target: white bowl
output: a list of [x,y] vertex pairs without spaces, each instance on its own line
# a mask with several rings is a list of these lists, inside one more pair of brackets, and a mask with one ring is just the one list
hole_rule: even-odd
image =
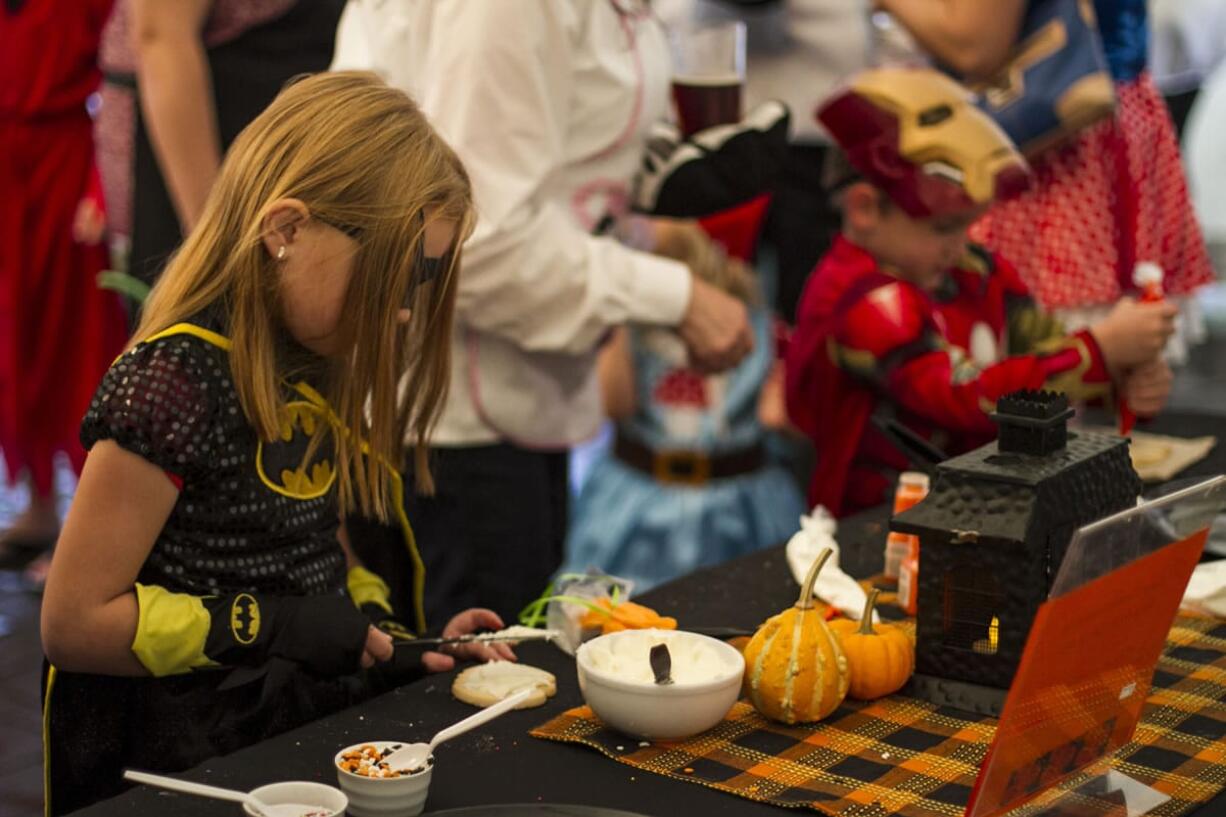
[[[627,630],[601,636],[582,645],[577,652],[578,681],[585,700],[599,718],[609,726],[634,737],[656,740],[673,740],[686,738],[708,730],[722,720],[739,696],[744,670],[744,659],[739,651],[720,640],[693,633],[664,630]],[[676,683],[658,686],[651,675],[648,655],[652,646],[659,643],[669,643]],[[702,653],[707,655],[711,665],[699,670],[697,664],[687,665],[687,659]]]
[[423,769],[410,775],[391,778],[372,778],[352,773],[343,769],[339,765],[344,754],[371,744],[380,752],[389,747],[406,745],[409,741],[365,741],[342,749],[333,759],[341,788],[349,798],[348,814],[354,817],[380,817],[384,815],[400,817],[412,817],[423,812],[433,769],[433,760]]
[[[312,807],[326,811],[332,817],[343,814],[348,806],[348,798],[334,787],[319,783],[303,781],[285,781],[258,787],[250,792],[265,805],[272,806],[292,804]],[[243,808],[245,813],[251,817],[256,815],[245,802]]]

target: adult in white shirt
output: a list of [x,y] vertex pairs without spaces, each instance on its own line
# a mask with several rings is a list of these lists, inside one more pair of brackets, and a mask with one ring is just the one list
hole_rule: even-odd
[[598,348],[611,329],[626,322],[676,326],[696,363],[715,370],[736,364],[753,346],[744,306],[692,276],[686,267],[591,234],[605,215],[622,213],[650,124],[667,115],[670,66],[664,31],[643,0],[497,0],[351,0],[338,37],[338,67],[368,66],[415,97],[431,121],[463,159],[473,181],[479,222],[464,250],[453,339],[451,392],[434,437],[436,496],[409,495],[407,506],[426,565],[426,613],[431,621],[445,621],[456,610],[481,605],[507,618],[542,591],[561,560],[566,527],[566,450],[596,432],[602,417],[594,362]]

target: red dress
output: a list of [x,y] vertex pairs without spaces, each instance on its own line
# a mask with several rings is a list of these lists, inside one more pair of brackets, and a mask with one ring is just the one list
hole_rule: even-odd
[[997,430],[988,416],[1000,396],[1019,389],[1047,388],[1070,392],[1083,399],[1107,397],[1111,384],[1101,352],[1089,332],[1066,335],[1056,321],[1039,311],[1010,264],[975,247],[935,294],[882,272],[873,257],[841,236],[810,277],[786,356],[786,394],[789,416],[816,443],[817,465],[809,490],[810,505],[822,504],[838,517],[885,501],[893,487],[892,473],[906,469],[907,460],[869,420],[876,413],[884,410],[952,455],[992,440]]
[[1115,303],[1123,293],[1135,292],[1131,274],[1136,261],[1155,261],[1165,270],[1164,287],[1169,294],[1184,295],[1215,278],[1188,192],[1178,142],[1166,107],[1148,73],[1116,85],[1117,114],[1080,133],[1072,143],[1045,152],[1031,162],[1034,175],[1030,189],[1021,196],[995,205],[970,231],[971,238],[1010,259],[1039,302],[1048,308],[1072,308]]
[[0,209],[0,444],[11,480],[27,472],[42,496],[51,493],[53,455],[63,450],[78,469],[85,455],[76,437],[80,421],[103,373],[121,349],[126,336],[124,314],[116,296],[97,288],[95,277],[109,263],[105,246],[82,246],[72,239],[72,225],[78,203],[95,185],[92,125],[84,104],[101,79],[96,64],[99,39],[112,0],[25,0],[15,13],[6,3],[0,9]]

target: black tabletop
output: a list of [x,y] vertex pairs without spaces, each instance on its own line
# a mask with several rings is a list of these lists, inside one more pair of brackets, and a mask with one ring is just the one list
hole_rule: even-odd
[[[1141,421],[1136,426],[1135,431],[1191,438],[1205,436],[1214,436],[1218,438],[1218,443],[1203,460],[1193,464],[1177,475],[1175,479],[1186,479],[1196,477],[1206,477],[1226,473],[1226,416],[1186,412],[1168,412],[1150,421]],[[1115,418],[1100,410],[1090,410],[1082,417],[1087,424],[1114,426],[1116,422]]]
[[430,817],[643,817],[637,813],[592,806],[569,804],[507,804],[503,805],[474,806],[430,812]]
[[[428,803],[430,811],[482,805],[547,803],[590,805],[661,817],[684,815],[780,815],[780,808],[644,772],[612,761],[587,748],[535,739],[527,731],[566,709],[582,704],[573,660],[553,646],[536,643],[518,647],[520,660],[556,674],[558,693],[542,707],[512,713],[439,747]],[[340,713],[224,757],[213,759],[183,774],[184,778],[241,790],[280,780],[298,779],[337,784],[331,757],[342,747],[365,740],[427,740],[436,731],[472,713],[472,708],[453,699],[449,693],[453,672],[430,677]],[[726,626],[752,628],[794,601],[797,589],[780,546],[689,575],[644,595],[641,600],[687,626]],[[124,817],[153,814],[169,817],[218,817],[240,813],[234,805],[139,788],[76,813],[85,817]],[[881,571],[887,511],[883,507],[840,521],[841,567],[854,576],[868,576]],[[1155,431],[1189,436],[1226,431],[1223,420],[1189,415],[1171,417],[1150,427]],[[1220,445],[1208,461],[1189,473],[1201,475],[1226,471],[1226,454]],[[1203,817],[1226,813],[1226,796],[1221,795],[1194,813]]]
[[[587,748],[535,739],[527,732],[562,711],[582,704],[573,660],[551,645],[536,643],[516,648],[521,661],[551,671],[557,678],[558,694],[543,707],[514,712],[439,747],[428,803],[430,811],[489,804],[536,803],[584,804],[660,817],[684,814],[723,815],[778,815],[779,808],[644,772],[612,761]],[[434,732],[474,712],[449,695],[453,672],[429,677],[358,706],[232,754],[210,760],[181,775],[188,779],[242,790],[281,780],[298,779],[337,784],[331,757],[342,747],[365,740],[427,740]],[[797,590],[781,546],[695,573],[642,596],[642,601],[690,626],[727,626],[751,628],[794,602]],[[124,794],[75,813],[84,817],[113,817],[154,814],[170,817],[218,817],[240,813],[234,805],[138,787]],[[880,570],[885,534],[885,509],[843,521],[839,533],[845,569],[866,575]]]

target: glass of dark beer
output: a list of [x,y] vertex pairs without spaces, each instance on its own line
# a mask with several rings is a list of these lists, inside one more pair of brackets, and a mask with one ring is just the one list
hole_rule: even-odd
[[741,116],[741,90],[745,75],[745,26],[743,22],[731,22],[717,25],[673,30],[670,35],[674,67],[672,88],[678,119],[683,135],[687,137],[698,131],[717,125],[738,122]]

